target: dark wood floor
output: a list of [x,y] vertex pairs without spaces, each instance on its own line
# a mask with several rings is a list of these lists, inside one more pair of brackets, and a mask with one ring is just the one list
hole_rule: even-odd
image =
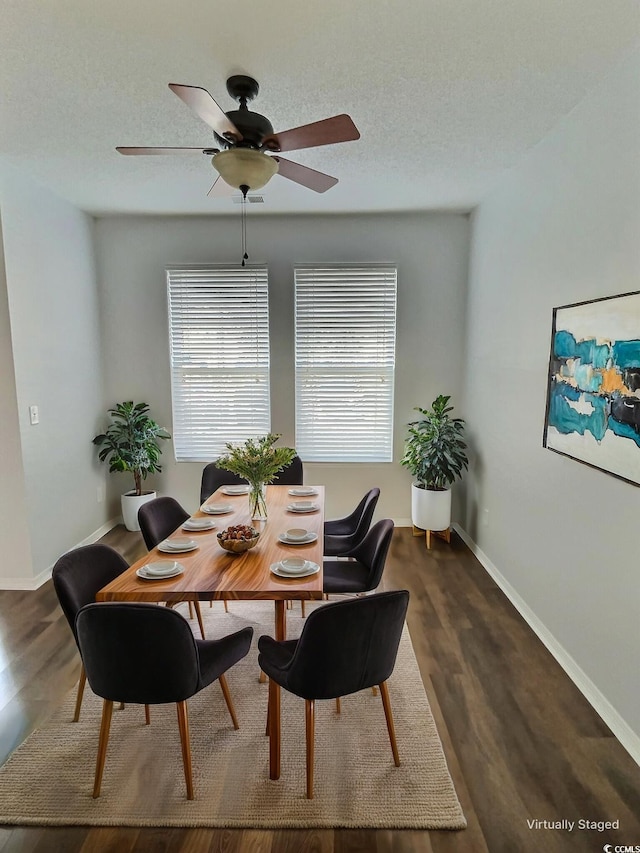
[[[463,544],[455,535],[450,546],[437,539],[431,552],[406,529],[396,529],[385,573],[385,588],[407,588],[412,592],[408,620],[422,676],[437,722],[454,781],[469,823],[467,831],[286,831],[107,828],[32,828],[0,827],[0,853],[73,853],[155,851],[250,853],[410,853],[557,853],[602,851],[605,844],[640,845],[640,770]],[[80,669],[76,649],[49,582],[35,592],[0,591],[0,761],[56,708],[73,685]],[[620,831],[529,830],[528,821],[620,820]],[[117,528],[104,538],[132,561],[144,550],[140,536]]]

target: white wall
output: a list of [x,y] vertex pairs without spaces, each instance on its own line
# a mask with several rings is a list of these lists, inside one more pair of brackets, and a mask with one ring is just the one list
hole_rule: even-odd
[[4,554],[0,571],[16,578],[29,578],[31,574],[31,556],[24,475],[18,418],[10,321],[8,304],[2,232],[0,220],[0,470],[2,474],[0,478],[0,538],[4,545]]
[[[396,262],[398,266],[398,324],[394,463],[367,465],[307,464],[304,480],[327,485],[327,515],[350,511],[367,489],[376,484],[383,489],[376,517],[410,518],[410,474],[399,465],[407,421],[414,417],[413,406],[429,404],[441,391],[459,396],[461,387],[469,225],[467,216],[451,214],[432,215],[271,217],[248,214],[247,228],[250,262],[269,264],[272,382],[272,429],[283,434],[282,444],[294,444],[293,297],[293,264],[316,262]],[[171,411],[165,265],[183,263],[240,262],[240,211],[233,217],[189,218],[114,217],[97,220],[97,238],[105,361],[106,396],[111,404],[126,399],[146,400],[158,422],[171,428]],[[197,508],[202,464],[175,463],[171,446],[163,453],[164,472],[152,482],[161,492],[175,496],[190,512]],[[117,509],[117,494],[131,487],[125,475],[113,475],[112,509]]]
[[640,703],[638,699],[638,653],[640,645],[640,571],[637,555],[637,523],[640,507],[640,489],[542,448],[542,440],[553,307],[640,289],[640,53],[636,51],[571,113],[482,203],[473,218],[464,414],[468,421],[476,459],[467,481],[466,530],[558,649],[603,710],[619,715],[618,735],[629,744],[640,735]]
[[[59,556],[106,522],[106,502],[98,503],[98,488],[105,483],[105,471],[97,464],[91,440],[100,426],[99,413],[105,404],[102,392],[97,291],[93,250],[93,219],[7,166],[0,177],[2,225],[4,244],[7,302],[10,321],[15,389],[13,399],[7,396],[8,419],[18,423],[26,494],[22,527],[15,526],[14,546],[24,534],[24,524],[28,525],[32,565],[25,566],[26,555],[16,564],[0,563],[0,585],[9,586],[16,577],[40,578]],[[28,419],[30,405],[39,406],[40,424],[33,426]],[[3,472],[1,495],[19,506],[20,491],[7,495]],[[16,451],[15,465],[21,453]]]

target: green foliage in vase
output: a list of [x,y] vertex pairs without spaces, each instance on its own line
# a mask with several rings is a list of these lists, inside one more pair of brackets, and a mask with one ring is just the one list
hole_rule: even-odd
[[109,472],[129,472],[133,473],[136,495],[142,495],[142,481],[150,473],[160,472],[162,468],[159,462],[162,451],[158,439],[170,439],[171,435],[149,416],[149,407],[147,403],[134,404],[131,400],[118,404],[107,412],[111,415],[111,423],[105,432],[94,437],[93,444],[101,448],[98,454],[100,460],[109,463]]
[[273,447],[282,435],[270,433],[268,435],[255,439],[249,438],[241,445],[226,443],[227,453],[217,460],[218,467],[225,469],[245,479],[252,485],[272,482],[278,472],[290,464],[295,455],[295,449],[284,447]]
[[440,395],[433,401],[431,410],[415,407],[424,417],[409,424],[409,435],[405,445],[405,454],[400,464],[409,469],[421,488],[433,490],[445,490],[462,476],[463,470],[468,468],[468,459],[466,453],[466,445],[462,437],[465,424],[464,420],[449,416],[454,407],[447,405],[451,396]]

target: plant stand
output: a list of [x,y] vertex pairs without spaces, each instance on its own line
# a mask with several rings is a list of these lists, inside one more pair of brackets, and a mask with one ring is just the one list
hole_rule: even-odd
[[413,525],[413,536],[416,537],[425,535],[426,545],[427,549],[431,549],[431,539],[432,535],[437,536],[450,544],[451,532],[451,528],[449,527],[443,530],[424,530]]

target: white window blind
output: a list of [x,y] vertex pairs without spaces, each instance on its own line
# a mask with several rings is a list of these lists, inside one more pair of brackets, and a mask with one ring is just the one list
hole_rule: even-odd
[[167,269],[168,302],[173,415],[173,444],[176,461],[211,461],[225,451],[225,442],[243,442],[246,438],[264,435],[270,430],[268,279],[266,267],[227,268],[190,266]]
[[296,386],[296,448],[305,461],[392,461],[397,272],[394,266],[336,266],[330,267],[299,267],[295,269],[295,364]]

